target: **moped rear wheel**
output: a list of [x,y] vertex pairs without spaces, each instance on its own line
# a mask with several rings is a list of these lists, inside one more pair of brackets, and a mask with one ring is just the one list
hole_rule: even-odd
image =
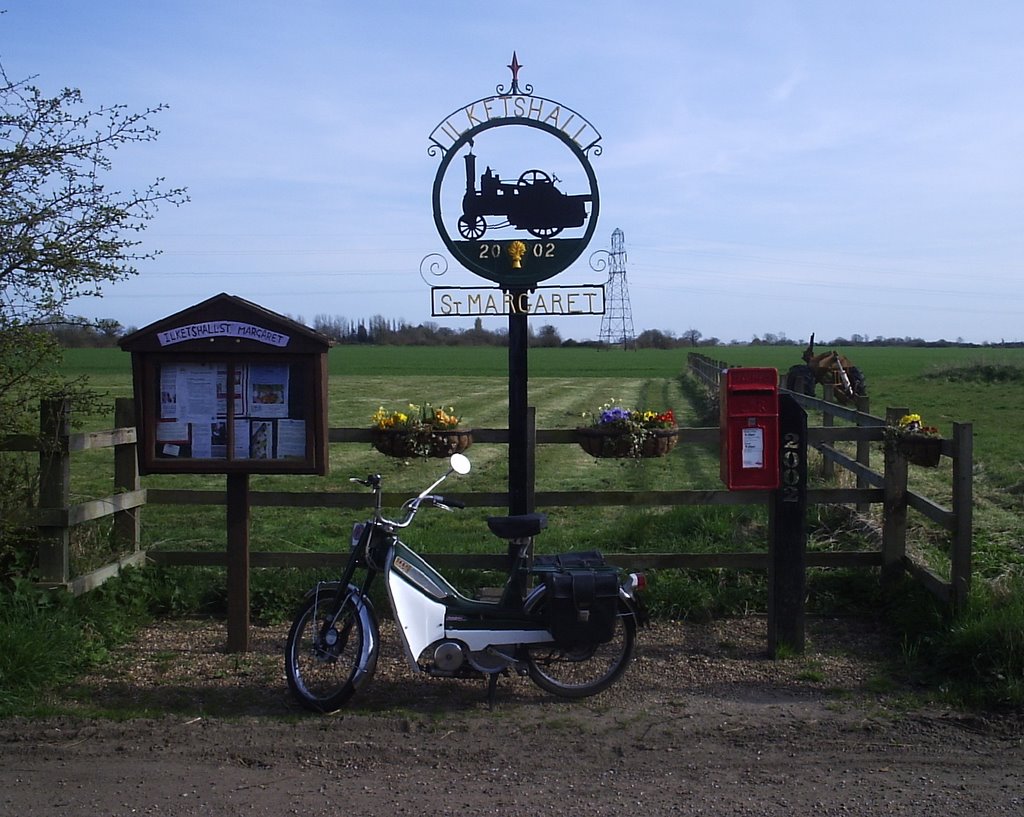
[[[285,649],[285,668],[289,688],[305,708],[319,712],[331,712],[342,706],[373,674],[376,662],[378,637],[371,618],[362,615],[358,604],[348,592],[334,588],[324,588],[307,600],[291,626]],[[327,623],[336,611],[340,600],[341,608],[332,624]]]
[[531,680],[547,692],[566,698],[582,698],[600,693],[617,681],[625,671],[634,654],[637,624],[635,614],[621,603],[611,641],[568,649],[554,645],[531,646],[528,651],[527,666]]

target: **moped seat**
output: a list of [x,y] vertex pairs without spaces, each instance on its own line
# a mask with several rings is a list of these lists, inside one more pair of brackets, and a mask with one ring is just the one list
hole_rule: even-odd
[[525,538],[535,536],[547,527],[547,515],[542,513],[532,513],[519,515],[487,517],[489,530],[499,538],[508,540]]

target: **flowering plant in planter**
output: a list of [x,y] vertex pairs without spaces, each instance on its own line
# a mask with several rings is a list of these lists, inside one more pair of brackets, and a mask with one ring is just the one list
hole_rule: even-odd
[[885,441],[887,446],[893,446],[912,463],[928,467],[936,467],[940,461],[942,439],[936,427],[924,425],[921,416],[915,412],[901,417],[895,426],[890,425],[885,428]]
[[453,406],[436,408],[428,403],[418,405],[409,403],[407,411],[389,410],[382,406],[371,416],[371,433],[372,443],[377,450],[390,456],[401,457],[421,456],[426,457],[444,457],[465,450],[472,442],[472,432],[459,427],[462,420]]
[[678,439],[678,430],[673,410],[658,411],[646,409],[629,409],[610,401],[589,417],[593,420],[589,426],[576,428],[577,442],[594,457],[631,457],[638,458],[664,456],[674,447]]

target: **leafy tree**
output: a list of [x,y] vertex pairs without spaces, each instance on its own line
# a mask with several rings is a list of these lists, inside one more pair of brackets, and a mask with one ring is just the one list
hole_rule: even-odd
[[562,340],[557,328],[549,324],[541,326],[532,344],[538,347],[557,347],[561,345]]
[[676,347],[677,343],[673,333],[668,330],[647,329],[640,333],[636,339],[636,344],[638,348],[670,349]]
[[[52,97],[45,94],[28,79],[13,81],[0,63],[0,435],[37,429],[36,413],[39,397],[84,394],[83,389],[62,382],[58,374],[59,350],[54,334],[42,330],[64,320],[66,307],[76,297],[101,294],[102,287],[137,274],[135,264],[154,255],[138,251],[139,236],[161,203],[178,204],[188,200],[183,189],[166,189],[159,178],[140,190],[107,189],[106,182],[112,169],[111,153],[124,145],[154,141],[158,133],[148,122],[164,105],[134,113],[121,104],[88,109],[79,90],[67,87]],[[30,463],[7,456],[0,470],[0,517],[10,519],[4,500],[29,492]],[[6,537],[0,526],[0,543]]]
[[[67,306],[75,297],[100,295],[103,286],[137,274],[135,264],[155,254],[139,252],[139,235],[162,202],[181,203],[187,199],[182,189],[165,189],[159,177],[141,190],[109,190],[104,182],[112,168],[110,153],[127,144],[153,141],[158,133],[148,122],[164,105],[134,113],[119,105],[86,108],[80,90],[67,88],[49,97],[28,80],[12,81],[0,64],[0,336],[0,367],[0,431],[13,420],[11,400],[37,399],[42,385],[37,376],[55,362],[53,347],[36,330],[62,320]],[[11,361],[11,351],[26,350]]]
[[695,347],[698,345],[702,337],[702,333],[698,330],[694,328],[689,328],[680,336],[680,340],[689,345]]

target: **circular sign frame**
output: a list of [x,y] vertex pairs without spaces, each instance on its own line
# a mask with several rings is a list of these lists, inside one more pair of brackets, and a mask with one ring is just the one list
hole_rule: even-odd
[[[456,111],[434,129],[429,154],[443,153],[433,184],[432,202],[435,225],[448,251],[463,267],[509,291],[527,291],[568,268],[585,251],[596,229],[600,208],[599,186],[587,153],[601,154],[600,135],[586,119],[562,104],[532,95],[532,87],[520,91],[517,76],[519,66],[513,54],[513,83],[509,92],[479,100]],[[480,189],[476,190],[475,156],[467,156],[467,190],[453,236],[442,212],[442,185],[453,160],[467,144],[472,150],[474,139],[490,129],[512,126],[534,128],[559,140],[570,151],[585,172],[590,192],[570,196],[558,190],[553,179],[541,170],[525,170],[515,183],[501,182],[489,169],[480,179]],[[506,227],[526,232],[522,237],[485,238],[486,230],[495,228],[485,220],[486,215],[507,217]],[[563,230],[584,226],[583,236],[557,238]],[[468,126],[461,131],[452,121],[463,122]],[[578,138],[586,134],[585,146]]]

